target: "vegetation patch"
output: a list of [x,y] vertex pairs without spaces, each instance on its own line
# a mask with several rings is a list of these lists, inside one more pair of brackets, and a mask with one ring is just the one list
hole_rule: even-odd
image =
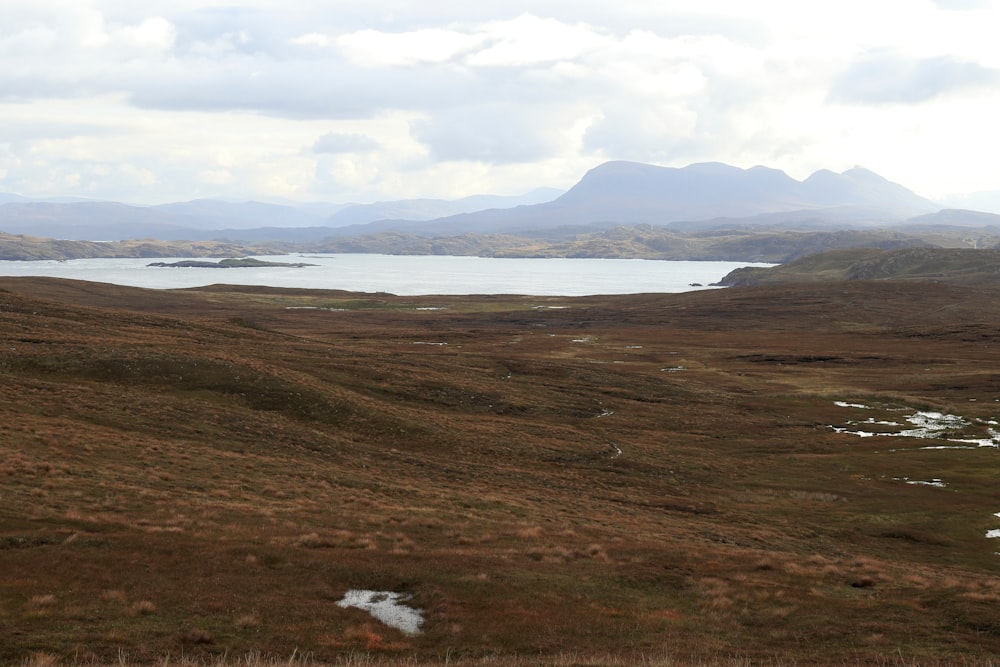
[[[991,664],[1000,649],[1000,586],[996,579],[996,447],[957,441],[989,439],[1000,416],[993,373],[1000,351],[955,328],[955,320],[986,330],[1000,320],[1000,298],[989,288],[876,281],[779,285],[692,293],[542,300],[524,297],[407,297],[226,286],[162,292],[46,279],[0,279],[0,662],[14,664],[288,664],[482,665]],[[401,593],[408,608],[422,610],[419,633],[408,632],[341,602],[350,591]],[[860,437],[857,432],[930,429],[947,425],[933,436]],[[288,309],[351,303],[351,313]]]

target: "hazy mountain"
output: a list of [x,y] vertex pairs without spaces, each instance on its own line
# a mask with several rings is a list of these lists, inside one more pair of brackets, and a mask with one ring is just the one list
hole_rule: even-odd
[[453,201],[425,199],[388,202],[366,205],[347,205],[320,203],[297,204],[291,203],[233,202],[205,199],[151,206],[136,206],[114,202],[88,201],[36,201],[13,194],[0,194],[0,232],[80,240],[119,240],[145,238],[157,238],[165,240],[194,240],[219,238],[312,240],[328,235],[330,227],[345,225],[354,220],[366,222],[393,214],[416,220],[424,220],[488,207],[551,200],[562,191],[546,188],[540,188],[522,196],[479,195]]
[[[406,225],[407,231],[433,234],[518,232],[566,226],[597,228],[619,225],[648,224],[660,225],[725,218],[748,218],[760,215],[791,212],[806,213],[815,218],[832,217],[839,221],[897,222],[911,216],[938,211],[938,205],[865,169],[857,168],[838,174],[828,171],[817,172],[805,181],[797,181],[781,171],[759,166],[745,170],[720,163],[701,163],[682,168],[669,168],[637,163],[616,161],[605,163],[591,170],[565,194],[548,203],[456,215],[420,224]],[[383,222],[375,225],[372,230],[385,230],[392,227]]]
[[1000,190],[995,191],[986,191],[973,193],[949,195],[941,199],[941,203],[950,208],[963,209],[996,213],[1000,214]]
[[322,224],[323,217],[293,207],[253,202],[233,203],[211,200],[200,200],[189,202],[147,207],[111,202],[73,202],[69,203],[21,201],[0,204],[0,232],[80,240],[115,240],[145,238],[172,240],[215,237],[210,231],[221,227],[238,228],[282,225],[301,226]]
[[576,185],[558,197],[552,189],[539,189],[520,197],[475,196],[453,201],[420,199],[347,206],[329,215],[329,208],[317,203],[308,205],[202,200],[145,207],[106,202],[57,203],[13,201],[0,204],[0,232],[72,239],[130,239],[155,237],[166,240],[230,239],[244,241],[283,240],[295,241],[362,236],[383,232],[402,232],[429,236],[508,233],[530,235],[582,233],[624,225],[647,224],[685,229],[777,227],[822,230],[895,224],[912,217],[937,212],[940,206],[867,170],[858,167],[838,174],[824,169],[799,182],[781,171],[760,166],[743,169],[719,163],[699,163],[678,169],[631,162],[606,162],[586,173]]
[[322,216],[308,209],[295,206],[252,201],[235,203],[218,200],[201,199],[187,202],[160,205],[151,208],[165,214],[174,225],[206,229],[218,229],[222,228],[241,229],[267,226],[274,227],[298,227],[324,224]]
[[138,207],[114,202],[87,202],[65,203],[31,201],[0,204],[0,230],[9,233],[79,240],[111,240],[131,238],[176,238],[170,235],[174,227],[169,215],[151,208]]
[[402,220],[425,221],[463,213],[541,203],[551,201],[561,195],[564,191],[553,188],[538,188],[524,195],[514,196],[476,195],[455,200],[427,199],[413,199],[362,204],[348,206],[328,217],[325,222],[326,226],[337,227],[367,223],[382,220]]
[[960,209],[944,209],[937,212],[914,217],[906,221],[907,226],[927,225],[936,226],[967,227],[995,227],[1000,228],[1000,214]]

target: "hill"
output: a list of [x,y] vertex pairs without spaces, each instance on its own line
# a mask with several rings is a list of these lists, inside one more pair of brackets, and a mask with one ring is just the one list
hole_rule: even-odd
[[551,188],[540,188],[520,196],[476,195],[453,200],[429,199],[425,198],[352,205],[336,212],[327,218],[325,226],[336,227],[352,225],[359,225],[382,220],[413,221],[424,221],[463,213],[490,209],[511,208],[518,206],[547,202],[561,195],[562,191]]
[[250,254],[267,255],[285,253],[288,247],[280,244],[249,244],[212,241],[190,242],[180,242],[160,241],[152,239],[108,242],[78,241],[35,237],[0,233],[0,260],[61,260],[91,258],[140,257],[238,257]]
[[[670,168],[638,163],[617,161],[605,163],[591,170],[565,194],[548,203],[457,215],[404,227],[384,221],[368,231],[381,231],[391,228],[424,234],[442,235],[461,233],[519,233],[529,230],[560,228],[604,228],[622,225],[648,224],[661,225],[726,218],[745,218],[763,214],[806,210],[821,218],[828,208],[834,219],[868,222],[896,222],[909,217],[939,210],[939,206],[869,171],[858,168],[839,174],[827,171],[818,172],[805,181],[796,181],[781,171],[759,166],[746,170],[719,163],[694,164],[683,168]],[[364,227],[350,227],[338,231],[337,235],[364,233]]]
[[719,285],[754,285],[799,282],[854,280],[887,280],[932,281],[977,285],[1000,285],[1000,250],[921,248],[909,248],[889,251],[870,248],[860,248],[827,252],[803,257],[779,266],[770,268],[746,267],[735,270],[721,280]]
[[555,189],[540,188],[521,196],[473,196],[457,200],[411,199],[365,205],[303,204],[279,204],[259,202],[234,202],[206,199],[149,206],[137,206],[114,202],[92,201],[35,201],[14,195],[0,195],[0,231],[12,234],[27,234],[71,240],[135,240],[152,238],[168,241],[196,241],[228,239],[250,242],[322,238],[332,228],[346,225],[366,223],[386,217],[402,217],[421,220],[491,207],[510,206],[549,200],[561,193]]
[[938,211],[938,205],[869,171],[857,167],[839,174],[823,170],[800,182],[781,171],[760,166],[744,169],[718,163],[699,163],[678,169],[616,160],[589,170],[574,187],[559,196],[551,189],[541,188],[520,197],[475,196],[452,201],[417,199],[362,205],[344,205],[325,215],[331,206],[205,200],[140,207],[111,202],[41,202],[0,199],[0,231],[73,240],[122,240],[148,238],[175,241],[226,240],[230,242],[314,242],[330,238],[368,237],[386,232],[432,237],[499,234],[531,237],[558,233],[563,241],[576,234],[597,232],[623,226],[649,225],[674,227],[676,231],[769,226],[792,230],[832,231],[852,227],[875,227]]
[[[995,576],[996,444],[999,297],[997,289],[886,281],[833,282],[620,297],[413,297],[224,286],[165,292],[52,279],[2,279],[0,283],[0,587],[0,663],[168,663],[167,656],[212,663],[252,656],[373,664],[816,664],[991,664],[1000,649],[1000,587]],[[352,589],[398,593],[423,614],[419,633],[406,633],[341,603]]]

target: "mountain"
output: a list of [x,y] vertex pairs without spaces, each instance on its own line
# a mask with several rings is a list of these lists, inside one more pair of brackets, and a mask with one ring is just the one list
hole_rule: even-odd
[[0,193],[0,205],[13,202],[25,202],[30,200],[25,197],[12,193]]
[[173,203],[151,207],[156,211],[164,213],[174,224],[205,229],[233,228],[237,229],[267,226],[274,227],[299,227],[323,224],[323,217],[309,210],[292,205],[284,205],[251,201],[237,203],[207,199],[202,199],[181,203]]
[[0,231],[13,234],[22,234],[76,240],[111,240],[133,238],[156,238],[173,239],[172,231],[175,227],[169,215],[151,208],[139,207],[113,202],[84,202],[68,203],[27,201],[0,205]]
[[969,209],[1000,214],[1000,190],[994,191],[984,191],[972,193],[950,195],[942,198],[941,203],[950,208],[961,209]]
[[[615,161],[605,163],[591,170],[565,194],[550,202],[507,209],[496,209],[452,216],[419,224],[404,225],[407,231],[428,234],[469,233],[512,233],[562,227],[589,229],[638,224],[666,225],[679,223],[795,212],[822,217],[828,212],[840,221],[897,222],[911,216],[937,211],[940,206],[861,167],[839,174],[827,171],[817,172],[804,181],[797,181],[781,171],[760,166],[743,169],[719,163],[700,163],[681,168],[662,167],[632,162]],[[373,225],[370,232],[404,228],[398,221],[382,221]],[[361,229],[340,230],[337,234],[358,233]]]
[[515,196],[476,195],[455,200],[429,199],[413,199],[351,205],[329,216],[326,221],[326,226],[335,227],[368,223],[381,220],[403,220],[424,221],[458,214],[497,208],[510,208],[522,205],[536,204],[550,201],[561,195],[564,191],[553,188],[538,188],[524,195]]
[[232,238],[266,240],[314,240],[329,235],[329,228],[369,222],[386,217],[398,217],[414,220],[424,220],[493,207],[510,206],[551,200],[563,191],[547,188],[539,188],[521,196],[478,195],[452,201],[429,199],[402,200],[366,205],[355,205],[240,202],[205,199],[151,206],[136,206],[116,202],[94,201],[37,201],[11,194],[0,193],[0,232],[80,240],[122,240],[148,238],[167,240],[203,240],[219,238]]
[[719,163],[700,163],[677,168],[613,160],[590,170],[569,190],[557,197],[551,189],[540,189],[519,197],[476,196],[453,201],[419,199],[346,206],[331,213],[324,206],[206,200],[141,207],[109,202],[0,202],[0,232],[85,240],[156,238],[164,240],[228,239],[242,241],[297,241],[364,236],[385,232],[438,236],[474,234],[552,235],[554,229],[564,236],[638,224],[693,229],[780,227],[828,231],[833,229],[895,225],[910,217],[938,212],[940,206],[866,169],[854,168],[839,174],[824,169],[799,182],[781,171],[761,166],[743,169]]
[[196,200],[190,202],[176,203],[147,207],[111,202],[58,202],[16,201],[0,205],[0,231],[77,240],[116,240],[146,238],[169,240],[212,238],[218,234],[205,232],[225,227],[236,229],[269,226],[309,226],[322,224],[323,216],[291,206],[253,202],[233,203],[215,200]]
[[989,227],[1000,229],[1000,214],[960,209],[944,209],[937,212],[914,217],[906,221],[906,227],[929,226],[972,227],[978,228],[983,227]]

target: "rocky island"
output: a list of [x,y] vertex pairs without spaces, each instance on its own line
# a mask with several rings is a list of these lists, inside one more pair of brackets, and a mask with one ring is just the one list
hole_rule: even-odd
[[272,267],[283,267],[300,268],[317,265],[301,262],[291,263],[266,261],[253,258],[229,258],[214,262],[199,260],[183,260],[171,263],[163,262],[156,262],[146,265],[152,267],[208,268],[249,268]]

